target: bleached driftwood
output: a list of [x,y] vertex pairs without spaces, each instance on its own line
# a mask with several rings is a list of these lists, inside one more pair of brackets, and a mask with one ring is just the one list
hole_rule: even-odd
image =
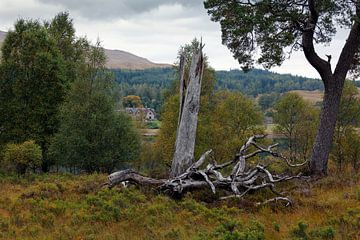
[[[275,190],[275,184],[280,182],[302,177],[301,173],[294,176],[279,175],[273,174],[268,170],[268,166],[261,164],[254,166],[248,166],[247,160],[261,153],[266,153],[285,162],[290,167],[296,167],[303,166],[306,162],[299,164],[293,164],[283,156],[273,150],[278,145],[276,144],[265,147],[258,144],[257,140],[265,137],[265,135],[256,135],[249,138],[232,160],[222,164],[218,164],[214,161],[205,164],[207,157],[211,154],[211,150],[204,153],[199,160],[194,163],[178,176],[167,179],[154,179],[143,176],[132,170],[126,170],[113,173],[109,177],[109,186],[112,187],[120,182],[127,181],[142,185],[148,185],[156,188],[161,192],[174,196],[180,196],[189,191],[205,188],[210,188],[213,193],[216,193],[217,189],[222,189],[229,194],[221,198],[224,199],[235,197],[242,197],[251,191],[255,191],[264,188],[269,188],[277,197],[267,200],[265,203],[273,201],[286,201],[288,205],[293,203],[289,197],[283,195]],[[232,172],[225,177],[221,170],[231,167]]]

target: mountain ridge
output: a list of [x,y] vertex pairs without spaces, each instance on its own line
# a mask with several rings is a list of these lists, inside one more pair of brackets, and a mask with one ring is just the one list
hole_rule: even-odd
[[[107,59],[106,67],[110,69],[122,69],[137,70],[141,70],[153,68],[165,68],[172,67],[172,65],[171,64],[161,63],[156,63],[149,60],[126,51],[114,49],[106,49],[104,48]],[[3,31],[0,30],[0,44],[4,41],[7,33]]]

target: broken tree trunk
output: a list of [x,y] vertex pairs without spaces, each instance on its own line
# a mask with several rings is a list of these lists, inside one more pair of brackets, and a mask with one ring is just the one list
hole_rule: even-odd
[[[254,166],[248,166],[247,160],[260,154],[265,153],[283,161],[290,167],[296,167],[303,166],[306,162],[299,164],[293,164],[286,158],[272,149],[278,145],[276,144],[264,147],[257,143],[257,140],[264,138],[266,135],[256,135],[249,138],[232,160],[218,165],[215,161],[205,164],[207,157],[211,154],[211,150],[204,153],[199,160],[189,166],[184,172],[177,176],[166,179],[155,179],[143,176],[135,171],[129,170],[120,171],[109,175],[108,187],[112,187],[122,182],[128,181],[132,183],[151,186],[157,189],[161,192],[166,193],[172,196],[182,196],[185,192],[193,191],[197,189],[210,188],[213,193],[216,193],[217,189],[225,190],[227,194],[220,199],[225,199],[233,197],[242,197],[251,191],[255,191],[264,188],[268,188],[277,196],[264,202],[267,203],[274,201],[284,201],[291,205],[293,201],[288,197],[283,195],[275,190],[276,183],[302,177],[300,173],[294,176],[287,176],[282,174],[278,175],[271,173],[268,169],[268,165],[262,164],[258,164]],[[226,176],[220,171],[232,167],[230,173]]]
[[[204,66],[204,61],[202,51],[203,46],[202,43],[193,55],[188,79],[185,79],[185,58],[181,56],[180,65],[180,105],[175,151],[173,158],[170,175],[169,179],[155,179],[144,176],[130,169],[116,172],[109,175],[107,184],[110,188],[118,184],[126,182],[150,186],[157,189],[161,192],[174,196],[181,196],[186,192],[209,187],[214,194],[219,189],[225,190],[225,194],[221,199],[226,199],[232,197],[242,197],[251,191],[255,191],[264,188],[268,188],[277,196],[264,202],[283,201],[292,204],[291,198],[283,195],[275,190],[275,184],[279,182],[286,181],[296,178],[300,178],[301,174],[293,176],[287,176],[283,174],[277,175],[272,173],[267,169],[268,165],[262,164],[258,164],[254,166],[248,165],[247,160],[260,154],[266,153],[277,159],[282,159],[289,167],[296,167],[304,165],[306,162],[299,164],[291,164],[290,161],[278,153],[273,151],[277,144],[265,147],[258,144],[257,140],[266,137],[263,135],[256,135],[249,138],[232,160],[218,165],[214,160],[205,164],[207,157],[211,154],[212,150],[205,152],[198,161],[194,162],[194,152],[200,100],[201,84]],[[225,177],[224,172],[230,173]]]
[[201,86],[204,64],[202,49],[201,43],[200,46],[193,55],[188,80],[185,79],[185,58],[182,56],[180,60],[180,103],[179,116],[174,154],[170,173],[170,177],[176,177],[182,173],[192,164],[194,157],[194,152],[199,109],[200,103]]

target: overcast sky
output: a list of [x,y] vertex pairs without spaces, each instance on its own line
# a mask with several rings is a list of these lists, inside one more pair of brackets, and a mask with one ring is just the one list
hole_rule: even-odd
[[[78,35],[86,36],[94,42],[99,36],[104,47],[110,49],[117,49],[124,50],[158,63],[174,63],[179,46],[189,42],[195,37],[202,37],[205,44],[205,52],[208,56],[211,66],[218,70],[226,70],[239,68],[238,63],[233,59],[230,51],[221,44],[221,33],[219,24],[211,21],[204,8],[201,0],[91,0],[0,0],[0,30],[6,31],[12,27],[17,18],[51,19],[57,13],[61,11],[68,11],[73,19]],[[272,71],[283,73],[289,73],[311,77],[319,77],[315,70],[306,62],[302,52],[296,53],[280,67],[273,68]],[[343,31],[337,35],[332,44],[325,49],[320,45],[319,50],[319,55],[332,54],[333,61],[337,60],[339,53],[346,38],[347,32]]]

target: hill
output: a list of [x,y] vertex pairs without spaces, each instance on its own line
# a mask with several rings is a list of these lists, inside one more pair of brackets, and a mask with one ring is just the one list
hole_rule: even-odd
[[[280,74],[265,70],[255,69],[246,73],[240,70],[220,71],[215,71],[216,83],[216,89],[224,89],[234,91],[239,91],[245,95],[255,97],[261,94],[272,93],[284,93],[289,91],[300,90],[308,91],[323,90],[323,83],[318,79],[314,79],[286,74]],[[175,70],[172,68],[156,68],[158,69],[131,70],[113,69],[116,79],[119,84],[119,91],[121,96],[132,95],[137,95],[141,97],[144,104],[148,107],[154,108],[159,111],[164,99],[162,93],[171,88],[175,78]]]
[[[128,52],[120,50],[113,50],[105,49],[105,53],[107,56],[108,60],[106,66],[110,69],[121,69],[142,70],[152,68],[165,68],[170,67],[173,65],[167,64],[161,64],[152,62],[145,58],[140,57]],[[0,44],[3,42],[6,36],[6,32],[0,31]]]
[[152,68],[167,68],[172,66],[169,64],[161,64],[152,62],[145,58],[140,57],[128,52],[120,50],[111,50],[105,49],[105,53],[107,57],[108,60],[106,66],[110,69],[121,69],[142,70]]

